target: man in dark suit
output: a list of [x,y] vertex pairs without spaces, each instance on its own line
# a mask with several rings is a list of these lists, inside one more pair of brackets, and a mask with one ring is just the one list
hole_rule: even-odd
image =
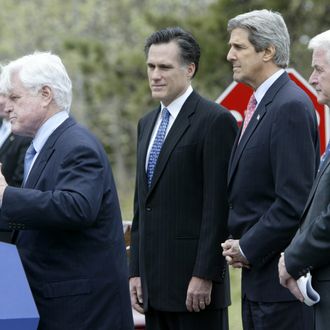
[[[296,283],[296,279],[310,272],[313,278],[313,286],[320,295],[320,302],[313,306],[315,317],[315,323],[312,329],[321,330],[328,330],[330,323],[330,224],[329,220],[330,214],[330,145],[329,143],[327,149],[322,158],[318,173],[312,188],[302,216],[301,226],[294,239],[286,249],[279,263],[279,272],[281,284],[289,289],[299,300],[303,300]],[[330,29],[312,38],[309,43],[309,48],[313,50],[313,56],[312,65],[314,69],[309,81],[314,86],[318,96],[318,102],[325,105],[330,106]]]
[[[5,97],[0,94],[0,162],[2,165],[2,172],[6,180],[9,185],[18,187],[21,186],[23,180],[24,160],[25,153],[28,147],[31,142],[31,138],[16,135],[11,132],[11,123],[7,120],[9,116],[4,112],[5,102]],[[11,231],[0,231],[0,241],[5,242],[10,242],[11,238]]]
[[319,156],[319,147],[317,123],[315,112],[309,98],[288,76],[284,69],[289,63],[289,35],[284,21],[280,14],[265,10],[259,10],[240,15],[230,20],[228,24],[230,49],[227,58],[232,63],[234,80],[244,83],[253,88],[254,107],[248,107],[243,126],[235,142],[229,165],[228,180],[229,209],[228,227],[232,237],[222,245],[228,263],[236,267],[242,267],[242,312],[244,329],[292,329],[309,329],[309,323],[305,318],[304,306],[295,300],[291,294],[280,285],[277,276],[277,265],[281,252],[289,243],[298,228],[299,220],[316,172]]
[[15,240],[40,316],[39,329],[52,330],[93,329],[97,330],[124,329],[131,330],[133,326],[129,296],[127,267],[121,216],[114,182],[106,154],[97,139],[86,129],[78,125],[69,115],[71,100],[71,82],[59,57],[49,53],[34,53],[11,62],[4,67],[1,75],[0,88],[7,98],[5,109],[9,116],[13,133],[33,137],[32,142],[26,154],[25,160],[24,187],[20,188],[8,186],[3,175],[0,174],[1,228],[15,230]]
[[[132,227],[132,239],[130,265],[130,284],[132,307],[141,312],[145,311],[147,330],[168,329],[228,329],[227,308],[230,302],[227,266],[225,261],[217,247],[227,234],[227,215],[228,211],[226,185],[226,174],[230,152],[236,133],[236,123],[230,112],[215,103],[205,99],[192,89],[191,80],[197,72],[201,48],[191,34],[179,28],[166,28],[151,35],[147,40],[145,47],[147,62],[149,83],[153,98],[160,101],[160,105],[141,119],[138,126],[137,167],[134,217]],[[166,138],[161,148],[159,144],[161,136]],[[167,116],[168,122],[164,127]]]

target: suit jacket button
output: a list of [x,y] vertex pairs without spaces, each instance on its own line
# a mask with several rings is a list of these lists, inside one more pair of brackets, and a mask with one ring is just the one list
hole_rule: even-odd
[[233,209],[233,204],[231,203],[229,203],[229,209]]
[[150,212],[152,210],[150,206],[147,206],[146,209],[147,212]]

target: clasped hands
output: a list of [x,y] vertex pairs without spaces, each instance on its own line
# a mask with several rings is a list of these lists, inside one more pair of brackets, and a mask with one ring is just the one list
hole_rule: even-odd
[[223,253],[222,253],[226,260],[228,264],[229,265],[230,265],[234,268],[250,268],[249,262],[241,252],[239,244],[239,240],[229,239],[222,243],[221,245],[223,249]]

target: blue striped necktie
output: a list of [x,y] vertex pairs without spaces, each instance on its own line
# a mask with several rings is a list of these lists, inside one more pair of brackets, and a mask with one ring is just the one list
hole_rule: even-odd
[[169,122],[170,114],[167,108],[163,108],[162,113],[162,119],[152,146],[149,156],[147,168],[147,177],[148,187],[150,187],[155,168],[159,154],[165,139],[167,127]]

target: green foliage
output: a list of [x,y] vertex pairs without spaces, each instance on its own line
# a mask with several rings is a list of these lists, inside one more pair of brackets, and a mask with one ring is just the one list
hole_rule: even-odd
[[[226,62],[228,35],[226,29],[228,19],[246,11],[265,8],[281,12],[288,26],[292,42],[291,65],[307,79],[310,73],[311,54],[305,49],[310,37],[330,28],[330,6],[326,0],[192,0],[62,0],[44,1],[2,0],[0,15],[0,60],[3,64],[9,60],[37,50],[49,50],[60,55],[72,78],[74,95],[72,113],[77,119],[89,127],[101,140],[113,165],[125,220],[132,217],[132,197],[134,188],[136,132],[136,126],[139,118],[157,104],[151,99],[146,74],[145,56],[143,50],[145,38],[159,28],[178,25],[192,32],[201,44],[202,54],[199,72],[194,80],[193,85],[202,94],[211,99],[216,99],[232,80],[231,66]],[[231,329],[240,329],[239,280],[238,272],[232,271],[232,295],[234,303],[230,310],[231,320]]]
[[74,94],[72,112],[77,119],[92,129],[104,145],[114,168],[118,186],[122,196],[131,195],[135,164],[136,126],[139,118],[157,104],[151,99],[146,74],[145,57],[143,51],[145,38],[158,28],[178,25],[192,32],[201,44],[202,54],[199,72],[194,80],[193,85],[202,94],[211,99],[216,99],[232,79],[231,66],[226,62],[228,35],[226,29],[228,19],[238,14],[255,9],[268,8],[282,13],[287,23],[291,37],[292,45],[291,65],[307,79],[310,72],[310,53],[305,49],[309,38],[330,27],[329,5],[326,0],[200,0],[196,1],[182,0],[86,0],[22,1],[2,0],[0,15],[0,61],[4,62],[37,50],[49,50],[58,54],[63,60],[73,81]]

